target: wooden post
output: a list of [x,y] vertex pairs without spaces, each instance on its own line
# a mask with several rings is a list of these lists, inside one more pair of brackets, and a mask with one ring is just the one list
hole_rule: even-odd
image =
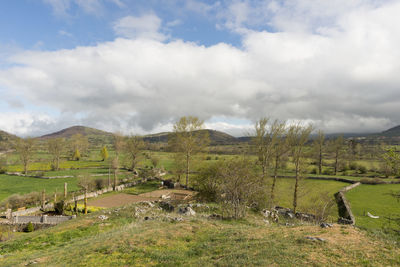
[[67,197],[67,184],[65,181],[64,186],[64,199],[68,198]]
[[78,210],[77,205],[77,201],[75,197],[75,193],[73,192],[74,207],[74,210],[76,214]]
[[110,188],[111,184],[111,176],[110,178],[111,174],[111,167],[109,166],[108,181],[108,188]]
[[84,214],[87,214],[87,189],[85,189],[84,200]]
[[41,203],[42,201],[41,205],[42,203],[42,208],[44,211],[45,205],[45,189],[43,189],[42,194],[42,200]]
[[54,194],[54,204],[56,204],[57,200],[57,189]]

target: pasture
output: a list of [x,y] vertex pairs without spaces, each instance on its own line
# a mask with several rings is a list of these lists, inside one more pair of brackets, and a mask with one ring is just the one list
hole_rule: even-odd
[[[387,185],[361,185],[346,193],[346,196],[350,203],[352,211],[356,219],[356,225],[363,228],[370,229],[381,229],[382,227],[393,228],[400,228],[400,226],[395,224],[394,222],[390,222],[389,218],[396,218],[400,217],[400,202],[389,194],[391,193],[400,191],[400,184]],[[369,212],[375,216],[379,216],[379,219],[374,219],[367,216],[367,212]]]

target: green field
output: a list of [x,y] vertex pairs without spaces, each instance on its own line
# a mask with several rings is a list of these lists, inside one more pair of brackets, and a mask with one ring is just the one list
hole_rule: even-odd
[[64,189],[64,183],[67,182],[68,184],[68,191],[74,191],[78,189],[77,184],[77,178],[42,179],[29,177],[14,176],[4,175],[0,175],[0,182],[1,186],[0,195],[0,201],[4,200],[4,199],[13,194],[26,194],[32,192],[41,192],[44,188],[46,191],[46,193],[51,193],[57,191],[61,193]]
[[[299,196],[298,203],[298,210],[300,211],[313,213],[313,208],[318,200],[321,200],[324,196],[329,196],[329,200],[333,202],[335,201],[334,194],[344,187],[349,184],[336,181],[310,180],[306,179],[300,182]],[[285,207],[292,208],[293,204],[293,194],[295,179],[287,178],[282,178],[277,180],[276,189],[276,204]],[[336,203],[332,208],[330,213],[331,220],[335,221],[338,216],[338,211]]]
[[[396,192],[400,191],[400,184],[394,184],[392,185],[361,185],[346,193],[346,196],[350,203],[352,211],[356,219],[356,225],[368,229],[380,229],[383,227],[395,227],[400,228],[400,226],[395,226],[392,221],[391,226],[389,223],[388,217],[400,217],[400,202],[393,197],[389,195],[392,192]],[[367,216],[367,212],[369,212],[373,215],[381,217],[378,219],[374,219]]]

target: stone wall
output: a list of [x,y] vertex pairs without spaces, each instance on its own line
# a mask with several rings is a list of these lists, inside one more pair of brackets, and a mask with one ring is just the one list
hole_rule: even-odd
[[[125,188],[132,187],[139,184],[144,183],[148,181],[161,180],[158,178],[144,178],[144,179],[123,184],[116,186],[116,191],[121,191]],[[23,216],[36,213],[40,211],[42,207],[38,206],[40,207],[34,207],[19,211],[12,212],[11,217],[19,216]],[[96,197],[105,193],[113,191],[113,187],[109,187],[96,191],[87,193],[87,198],[91,198]],[[79,201],[79,200],[83,200],[85,198],[85,194],[75,196],[75,200]],[[45,209],[51,209],[55,208],[53,203],[49,203],[45,205]],[[70,200],[66,202],[68,203],[72,203],[75,201],[74,200]]]
[[351,185],[345,187],[335,194],[335,196],[338,206],[339,214],[340,218],[339,219],[339,223],[349,224],[354,225],[355,223],[355,218],[351,210],[351,209],[350,205],[345,196],[345,192],[347,192],[352,189],[360,185],[362,183],[358,182]]
[[45,215],[41,216],[18,216],[12,217],[11,222],[14,224],[23,224],[31,222],[31,223],[36,224],[41,224],[39,223],[48,224],[57,224],[66,221],[76,218],[76,215],[68,216],[50,216]]

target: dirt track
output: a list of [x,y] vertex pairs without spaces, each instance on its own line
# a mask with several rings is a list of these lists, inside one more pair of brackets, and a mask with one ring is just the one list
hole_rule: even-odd
[[91,200],[88,201],[88,205],[91,206],[101,207],[108,208],[122,206],[127,204],[139,202],[144,201],[151,201],[160,200],[161,196],[173,193],[178,195],[178,197],[181,195],[192,195],[195,193],[192,191],[172,189],[163,189],[161,190],[156,190],[151,192],[145,193],[138,195],[134,195],[122,193]]

